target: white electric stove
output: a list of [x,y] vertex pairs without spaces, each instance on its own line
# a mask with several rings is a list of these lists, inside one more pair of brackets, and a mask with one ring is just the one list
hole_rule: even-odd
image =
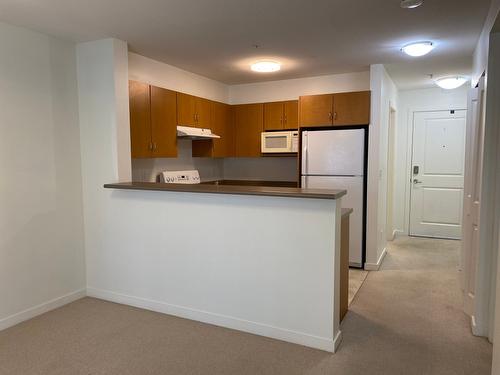
[[184,170],[182,171],[165,171],[160,174],[160,181],[164,183],[185,184],[200,184],[200,178],[198,170]]

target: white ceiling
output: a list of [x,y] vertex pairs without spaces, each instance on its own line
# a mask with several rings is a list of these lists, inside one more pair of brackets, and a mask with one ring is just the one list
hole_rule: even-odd
[[[368,70],[369,64],[384,63],[400,88],[424,87],[432,82],[426,74],[442,75],[454,73],[469,74],[472,61],[471,56],[489,7],[490,0],[426,0],[422,7],[412,10],[400,9],[398,0],[84,0],[0,0],[0,21],[27,27],[62,38],[77,41],[85,41],[108,37],[114,37],[127,41],[134,52],[228,84],[235,84]],[[427,57],[413,59],[402,55],[400,48],[403,44],[418,40],[433,40],[437,46]],[[260,58],[269,58],[283,62],[282,71],[264,75],[251,72],[248,65]]]

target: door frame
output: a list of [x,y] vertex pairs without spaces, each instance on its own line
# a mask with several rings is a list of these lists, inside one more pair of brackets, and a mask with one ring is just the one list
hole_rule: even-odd
[[413,143],[414,125],[415,114],[421,112],[429,112],[444,111],[457,110],[455,111],[463,110],[467,111],[467,108],[450,106],[443,107],[429,106],[424,106],[420,107],[409,108],[407,115],[407,123],[411,125],[407,132],[407,152],[405,176],[405,196],[404,219],[404,230],[406,235],[410,235],[410,222],[411,200],[411,179],[412,175],[411,173],[413,157]]
[[395,179],[396,167],[395,163],[396,147],[396,135],[397,111],[393,103],[389,103],[389,118],[387,140],[388,144],[387,157],[387,164],[386,168],[387,172],[386,200],[387,204],[386,221],[386,237],[387,241],[391,241],[395,239],[396,232],[394,228],[394,201]]

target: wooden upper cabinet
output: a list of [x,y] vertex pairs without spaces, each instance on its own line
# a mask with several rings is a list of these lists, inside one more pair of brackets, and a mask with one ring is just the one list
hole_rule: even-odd
[[327,126],[332,124],[333,100],[333,94],[326,94],[324,95],[317,95],[301,96],[299,102],[299,111],[300,121],[299,119],[300,126],[306,127],[315,126]]
[[352,92],[333,94],[304,96],[300,97],[299,106],[300,126],[306,127],[319,126],[368,125],[370,121],[370,91],[362,91],[358,92]]
[[210,102],[210,112],[211,116],[210,121],[210,127],[213,133],[220,136],[220,139],[206,140],[194,140],[192,144],[192,157],[229,157],[234,156],[234,136],[231,118],[231,106],[223,103],[215,102]]
[[177,119],[178,125],[205,128],[210,128],[210,118],[211,104],[210,100],[186,94],[182,93],[177,93]]
[[233,124],[231,120],[231,110],[230,105],[224,104],[225,103],[212,102],[211,123],[213,132],[222,138],[213,140],[213,157],[229,157],[234,156],[234,139]]
[[264,130],[267,131],[275,130],[296,129],[298,128],[298,101],[285,101],[283,102],[276,102],[264,103]]
[[129,81],[129,99],[130,121],[131,151],[132,158],[146,158],[151,157],[152,149],[151,119],[150,104],[150,86],[144,83],[135,81]]
[[151,115],[152,151],[152,156],[165,158],[168,157],[177,157],[177,122],[176,109],[177,107],[176,92],[158,87],[151,86]]
[[269,103],[264,103],[264,131],[276,130],[280,130],[284,129],[284,111],[282,102],[273,102]]
[[353,92],[334,94],[333,125],[366,125],[370,123],[370,91],[362,91],[360,92]]
[[178,125],[196,127],[196,97],[187,94],[181,93],[177,93],[177,121]]
[[196,126],[200,128],[211,128],[211,101],[207,99],[196,97],[195,105],[196,111]]
[[130,132],[131,138],[131,154],[133,158],[177,157],[177,139],[176,128],[177,124],[176,105],[176,93],[169,90],[134,81],[129,81]]
[[234,131],[234,137],[235,157],[257,157],[261,156],[261,134],[263,130],[264,106],[263,104],[245,104],[241,105],[236,105],[232,106],[232,111]]
[[299,123],[298,114],[298,100],[294,100],[290,101],[287,101],[283,103],[284,115],[284,121],[283,128],[286,129],[298,129],[298,121]]

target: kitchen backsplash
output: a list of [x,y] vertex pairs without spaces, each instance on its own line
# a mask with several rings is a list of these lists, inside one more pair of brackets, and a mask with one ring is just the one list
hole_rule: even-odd
[[228,158],[224,159],[212,158],[195,158],[191,157],[192,143],[190,140],[182,139],[178,139],[178,158],[140,159],[132,159],[132,181],[153,182],[157,181],[157,177],[162,171],[169,170],[181,170],[196,169],[199,171],[202,181],[225,179],[261,180],[276,181],[297,181],[297,159],[294,157],[272,157],[250,158]]
[[297,157],[269,157],[254,158],[228,158],[224,159],[223,174],[225,179],[232,180],[241,180],[239,179],[250,180],[279,181],[297,181],[298,177]]
[[184,170],[197,169],[202,180],[215,180],[223,178],[223,160],[212,158],[194,158],[191,156],[192,150],[192,141],[185,139],[178,139],[178,158],[138,159],[132,159],[132,177],[133,181],[149,182],[153,182],[157,181],[157,176],[162,172],[166,170]]

